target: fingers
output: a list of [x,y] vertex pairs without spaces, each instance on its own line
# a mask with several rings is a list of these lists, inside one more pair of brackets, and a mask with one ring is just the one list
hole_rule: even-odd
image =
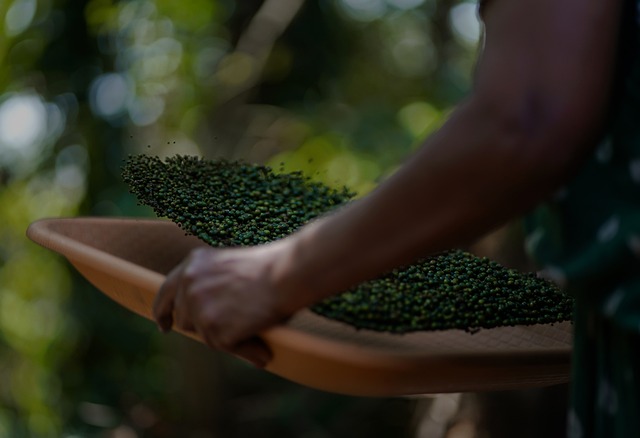
[[184,330],[195,332],[196,330],[193,324],[192,319],[195,315],[194,311],[190,307],[186,296],[188,291],[184,290],[185,286],[183,281],[181,284],[182,288],[176,296],[174,302],[174,326]]
[[262,339],[257,336],[236,345],[231,351],[231,353],[248,361],[258,368],[264,368],[272,358],[272,353]]
[[272,353],[268,346],[257,334],[260,330],[258,326],[239,324],[236,318],[229,319],[227,313],[221,312],[217,305],[199,305],[200,317],[195,319],[195,330],[210,348],[223,351],[244,359],[259,368],[265,367],[272,357]]
[[170,272],[155,298],[153,306],[153,316],[158,325],[159,329],[164,332],[169,331],[173,325],[173,312],[175,304],[175,299],[179,292],[180,285],[182,274],[184,268],[183,264],[180,264]]
[[249,362],[259,368],[263,368],[272,360],[272,353],[264,341],[257,336],[253,337],[230,346],[221,345],[221,343],[216,341],[210,333],[205,332],[200,334],[210,348],[225,351]]
[[256,258],[243,259],[235,257],[235,253],[226,252],[220,257],[221,252],[194,250],[185,260],[168,274],[154,301],[153,316],[161,331],[165,332],[174,327],[184,330],[198,333],[209,347],[225,351],[245,359],[258,367],[264,367],[271,359],[271,352],[264,342],[254,335],[276,322],[268,292],[271,290],[260,275],[246,275],[253,270]]

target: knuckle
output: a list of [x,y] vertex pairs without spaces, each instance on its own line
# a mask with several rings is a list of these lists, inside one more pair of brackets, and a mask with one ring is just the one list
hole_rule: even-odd
[[190,259],[193,260],[197,261],[211,257],[214,251],[212,248],[202,247],[198,247],[194,249],[193,249],[190,254]]
[[190,251],[190,258],[193,259],[201,258],[206,252],[206,248],[202,247],[198,247]]
[[207,254],[210,250],[211,249],[205,246],[200,246],[198,247],[193,249],[191,252],[194,256],[199,257],[203,255],[203,254]]
[[193,283],[198,277],[199,270],[197,266],[192,263],[189,263],[185,268],[182,274],[183,280],[184,281],[188,283]]

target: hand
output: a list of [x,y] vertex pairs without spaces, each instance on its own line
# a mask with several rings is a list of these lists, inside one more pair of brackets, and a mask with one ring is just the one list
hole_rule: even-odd
[[282,322],[290,315],[283,311],[272,274],[274,262],[278,256],[279,246],[274,244],[248,248],[226,249],[200,248],[193,250],[186,259],[169,273],[154,302],[153,316],[162,331],[169,331],[174,324],[181,329],[198,333],[209,347],[225,351],[244,358],[259,367],[264,367],[271,358],[271,353],[264,342],[256,335],[265,329]]

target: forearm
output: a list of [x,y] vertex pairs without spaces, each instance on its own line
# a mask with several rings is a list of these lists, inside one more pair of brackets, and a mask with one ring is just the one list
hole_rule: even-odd
[[[416,154],[395,174],[370,195],[305,227],[287,240],[288,254],[280,268],[283,289],[288,292],[287,302],[293,307],[302,307],[398,266],[409,263],[422,256],[466,244],[510,218],[524,211],[551,191],[568,171],[570,164],[566,159],[560,160],[552,153],[560,142],[583,142],[594,135],[586,132],[578,138],[565,138],[551,127],[541,126],[531,132],[509,122],[497,121],[495,115],[472,101],[460,107],[438,133],[431,137]],[[523,121],[524,125],[538,121]]]
[[369,195],[333,214],[316,221],[278,244],[285,256],[274,258],[273,272],[287,310],[293,311],[395,267],[409,263],[419,257],[467,243],[509,219],[522,213],[556,189],[598,140],[608,102],[612,78],[621,1],[578,4],[577,0],[527,0],[512,2],[493,2],[486,15],[486,43],[475,74],[474,93],[400,170]]

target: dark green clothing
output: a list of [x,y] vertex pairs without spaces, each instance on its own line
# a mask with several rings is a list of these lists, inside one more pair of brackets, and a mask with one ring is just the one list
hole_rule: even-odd
[[637,17],[640,0],[626,0],[614,103],[603,140],[567,187],[555,194],[552,200],[536,210],[526,221],[528,231],[527,248],[544,270],[576,297],[576,304],[572,383],[572,404],[568,418],[568,437],[573,438],[617,438],[640,437],[640,58]]

